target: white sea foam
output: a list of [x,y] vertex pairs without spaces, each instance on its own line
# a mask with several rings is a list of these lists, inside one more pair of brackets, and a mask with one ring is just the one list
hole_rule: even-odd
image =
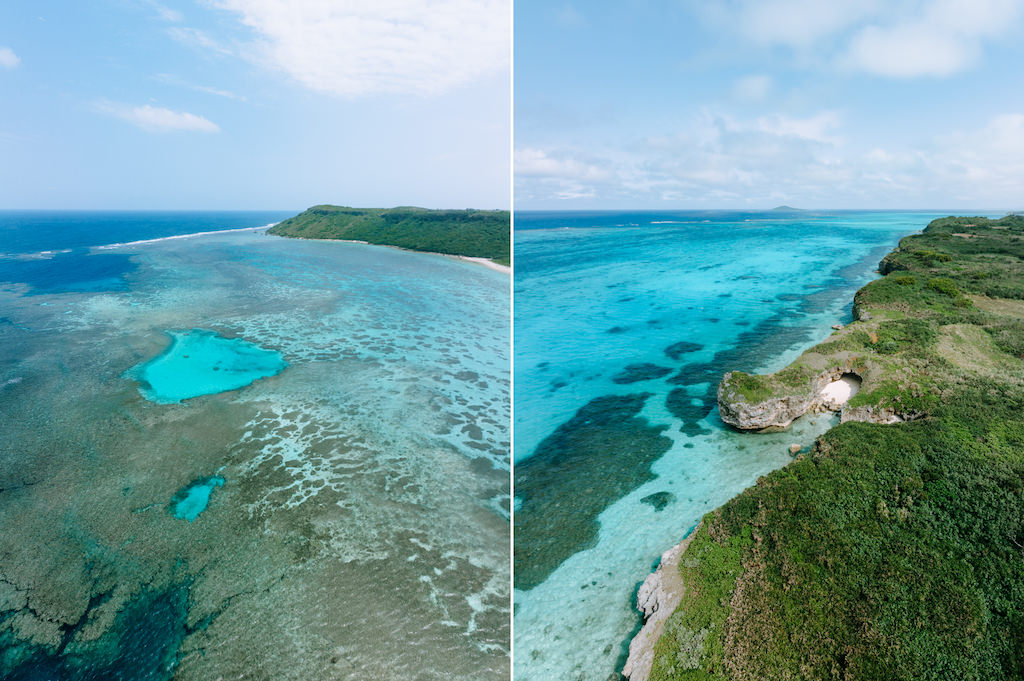
[[150,239],[108,244],[92,247],[96,250],[111,250],[126,247],[145,245],[173,240],[187,239],[218,234],[249,232],[259,231],[268,229],[279,223],[271,223],[262,226],[208,231],[179,235],[175,235]]
[[0,253],[0,259],[5,260],[17,260],[21,261],[42,260],[51,259],[57,255],[71,252],[71,249],[61,249],[59,250],[47,250],[31,253]]

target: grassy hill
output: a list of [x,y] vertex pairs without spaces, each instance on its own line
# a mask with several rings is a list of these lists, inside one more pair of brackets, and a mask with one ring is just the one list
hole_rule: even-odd
[[849,421],[824,434],[812,449],[707,516],[679,564],[686,592],[656,645],[651,679],[880,679],[1024,679],[1024,218],[1011,216],[995,221],[979,218],[946,218],[932,222],[922,234],[908,237],[880,265],[885,276],[860,289],[854,302],[860,318],[774,376],[734,376],[750,400],[793,392],[818,367],[841,361],[870,377],[848,407],[901,413],[909,420],[891,425]]
[[399,207],[390,209],[345,207],[318,205],[271,228],[268,233],[281,236],[314,239],[339,239],[364,241],[375,244],[396,246],[412,250],[486,258],[503,265],[510,266],[510,211],[456,210],[434,210],[412,207]]

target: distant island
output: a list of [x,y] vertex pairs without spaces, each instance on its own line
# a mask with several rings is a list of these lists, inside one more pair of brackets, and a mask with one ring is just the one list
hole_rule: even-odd
[[268,229],[269,234],[295,238],[349,240],[392,246],[413,250],[489,260],[506,267],[510,266],[510,212],[498,210],[434,210],[415,207],[377,208],[356,208],[327,205],[317,205]]
[[771,211],[780,212],[802,212],[802,209],[795,208],[787,205],[783,205],[775,207]]
[[804,413],[841,409],[841,424],[826,433],[791,462],[705,517],[684,543],[663,555],[662,566],[641,586],[637,601],[649,619],[633,642],[625,672],[632,681],[702,679],[1020,679],[1024,667],[1024,265],[1024,216],[998,219],[951,217],[932,221],[922,234],[907,237],[879,264],[882,276],[855,294],[854,321],[774,375],[726,374],[718,390],[722,419],[740,429],[779,429]]

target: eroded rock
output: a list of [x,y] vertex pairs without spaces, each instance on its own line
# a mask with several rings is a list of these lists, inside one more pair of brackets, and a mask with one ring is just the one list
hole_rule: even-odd
[[631,681],[647,681],[653,664],[655,644],[662,632],[666,621],[678,606],[684,593],[684,584],[678,568],[681,557],[701,527],[699,524],[681,543],[663,553],[658,569],[649,575],[638,589],[637,596],[637,609],[643,613],[645,622],[641,630],[630,642],[628,658],[621,674]]
[[852,395],[859,389],[861,378],[853,369],[849,361],[825,369],[801,388],[788,388],[787,394],[775,394],[760,401],[750,401],[734,387],[733,380],[734,372],[727,373],[719,384],[717,396],[720,416],[722,421],[738,429],[769,432],[787,429],[795,419],[805,414],[839,410]]

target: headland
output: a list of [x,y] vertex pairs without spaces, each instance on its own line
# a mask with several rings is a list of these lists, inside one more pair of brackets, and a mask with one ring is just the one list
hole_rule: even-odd
[[[1024,614],[1018,606],[1024,578],[1024,218],[1012,215],[999,219],[951,217],[933,221],[922,233],[906,237],[879,265],[881,276],[855,294],[853,321],[773,375],[726,373],[717,392],[722,420],[742,430],[779,430],[806,413],[840,408],[842,423],[820,437],[811,449],[706,516],[680,552],[669,552],[681,582],[679,604],[669,618],[659,617],[660,637],[640,632],[627,664],[631,681],[690,679],[858,679],[1019,678],[1024,661],[1019,643],[1024,635]],[[643,603],[661,602],[660,594],[644,593]]]
[[379,208],[354,208],[319,204],[268,229],[269,234],[295,238],[339,240],[389,246],[416,251],[455,256],[486,265],[485,260],[497,265],[496,269],[508,272],[511,262],[511,234],[510,212],[498,210],[436,210],[413,207]]

